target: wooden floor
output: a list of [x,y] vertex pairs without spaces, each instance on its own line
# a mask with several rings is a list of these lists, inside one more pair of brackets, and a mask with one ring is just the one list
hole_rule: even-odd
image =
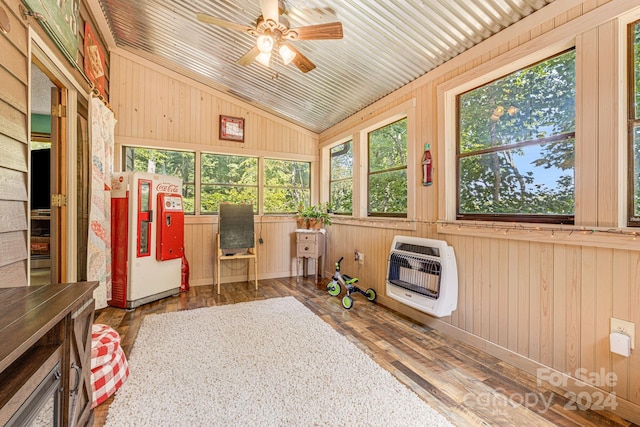
[[[192,287],[188,292],[140,307],[131,312],[109,307],[96,312],[96,322],[110,325],[119,332],[124,353],[129,356],[143,318],[147,315],[287,296],[294,296],[420,396],[457,426],[541,426],[548,425],[571,426],[637,426],[605,411],[575,410],[567,409],[571,403],[560,390],[537,386],[536,378],[470,346],[441,334],[436,330],[417,323],[382,306],[368,302],[362,295],[356,295],[352,310],[344,310],[339,298],[328,296],[323,283],[291,279],[260,280],[259,290],[255,291],[253,284],[242,283],[222,285],[222,295],[217,296],[213,286]],[[95,409],[95,426],[103,426],[113,397]]]

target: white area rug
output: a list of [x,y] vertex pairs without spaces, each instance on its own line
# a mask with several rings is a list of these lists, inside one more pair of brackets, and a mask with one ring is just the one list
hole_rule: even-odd
[[434,426],[451,426],[449,422],[369,357],[294,298],[287,297],[149,316],[144,319],[129,360],[131,376],[118,392],[108,411],[107,426]]

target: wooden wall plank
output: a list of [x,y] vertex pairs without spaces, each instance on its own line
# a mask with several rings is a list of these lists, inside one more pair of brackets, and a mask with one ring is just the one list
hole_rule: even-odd
[[19,201],[14,201],[0,200],[0,233],[2,233],[19,230],[27,230],[26,203]]
[[0,168],[0,200],[12,200],[27,201],[27,175],[21,172],[8,169]]
[[597,29],[593,29],[580,34],[576,39],[576,67],[580,70],[589,70],[589,72],[576,72],[576,111],[580,113],[576,117],[575,164],[581,166],[575,168],[575,223],[585,225],[597,225],[598,195],[596,189],[598,188],[597,169],[598,101],[598,92],[590,89],[598,86],[598,73],[597,62],[598,58]]
[[28,168],[28,163],[27,144],[13,139],[1,134],[0,135],[0,166],[5,168],[23,172],[27,172]]
[[27,115],[27,88],[26,84],[2,67],[0,67],[0,81],[3,83],[0,86],[0,99],[3,99],[6,103],[11,105],[19,111]]
[[0,233],[0,266],[4,266],[25,260],[27,257],[26,231],[11,231],[11,232]]
[[3,68],[25,86],[28,84],[28,61],[26,57],[26,51],[22,51],[11,43],[6,37],[0,37],[0,63]]
[[[613,317],[624,320],[630,319],[632,309],[630,297],[631,297],[631,290],[629,284],[632,283],[631,276],[633,269],[631,255],[628,251],[614,250],[612,280],[614,289],[611,296],[612,300],[612,306],[611,317]],[[616,354],[611,354],[612,362],[612,371],[617,375],[617,380],[613,390],[621,399],[629,399],[629,379],[630,359]]]
[[618,213],[620,192],[616,191],[619,187],[618,176],[619,164],[618,160],[620,145],[610,143],[618,138],[618,119],[622,113],[617,102],[619,79],[610,77],[617,75],[621,64],[616,58],[618,50],[618,25],[613,21],[598,27],[598,76],[598,122],[597,171],[597,192],[598,196],[597,215],[597,225],[605,227],[618,227]]
[[529,350],[528,357],[536,361],[540,361],[540,354],[541,318],[541,309],[542,280],[541,276],[542,272],[540,268],[541,262],[542,248],[545,244],[533,242],[530,245],[530,256],[529,261],[531,266],[530,270],[529,297],[530,312],[528,322],[530,326],[529,335]]
[[26,143],[27,141],[27,118],[26,114],[21,112],[10,105],[0,100],[0,134],[4,134],[6,136],[21,142]]
[[580,300],[579,304],[580,314],[580,366],[586,369],[590,372],[596,372],[595,354],[596,350],[596,316],[593,314],[597,312],[596,302],[597,300],[597,286],[596,281],[597,259],[597,248],[583,248],[582,253],[582,265],[581,269],[583,273],[581,284]]
[[28,282],[27,281],[27,263],[25,259],[24,261],[20,261],[4,266],[0,266],[0,288],[27,286]]

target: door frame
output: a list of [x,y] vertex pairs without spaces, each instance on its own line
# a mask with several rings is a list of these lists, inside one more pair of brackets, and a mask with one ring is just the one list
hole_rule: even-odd
[[[60,192],[67,195],[65,214],[60,216],[63,223],[59,228],[64,234],[61,239],[64,262],[59,265],[62,282],[75,282],[77,278],[77,257],[78,253],[77,236],[77,201],[75,196],[77,189],[77,157],[76,153],[77,139],[77,106],[79,96],[88,101],[90,96],[87,84],[76,80],[68,69],[73,66],[63,62],[37,33],[33,28],[29,27],[29,54],[30,62],[34,59],[47,69],[47,74],[53,77],[53,81],[66,89],[66,123],[64,131],[65,141],[64,152],[59,154],[65,159],[65,164],[60,166],[64,169],[64,181],[61,185]],[[29,129],[31,129],[31,102],[29,98]],[[29,256],[28,261],[28,272],[32,268]],[[31,88],[31,77],[29,73],[29,80]],[[27,234],[30,235],[30,226]],[[30,188],[30,181],[27,187]]]

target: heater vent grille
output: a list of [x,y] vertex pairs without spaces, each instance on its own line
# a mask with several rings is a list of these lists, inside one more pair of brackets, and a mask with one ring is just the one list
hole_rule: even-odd
[[391,247],[388,262],[387,278],[386,282],[388,296],[412,307],[438,317],[447,316],[457,307],[457,267],[453,250],[445,241],[402,236],[396,236]]

